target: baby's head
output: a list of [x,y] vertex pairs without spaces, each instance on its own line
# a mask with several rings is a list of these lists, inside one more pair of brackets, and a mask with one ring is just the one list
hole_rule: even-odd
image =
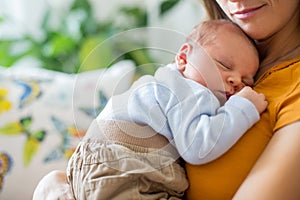
[[[191,79],[203,85],[228,97],[238,91],[246,85],[251,86],[253,85],[253,78],[259,66],[259,60],[258,53],[253,43],[243,32],[237,25],[225,20],[210,20],[201,23],[195,27],[188,37],[186,42],[181,47],[175,59],[177,67],[182,73],[184,77]],[[216,87],[216,81],[222,79],[222,84],[217,86]]]

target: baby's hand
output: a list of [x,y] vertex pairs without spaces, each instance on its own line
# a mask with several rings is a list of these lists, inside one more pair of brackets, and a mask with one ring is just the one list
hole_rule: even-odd
[[235,94],[236,95],[246,98],[252,102],[255,106],[259,113],[262,113],[266,108],[268,104],[266,100],[265,99],[265,95],[261,93],[258,93],[251,88],[252,87],[246,86],[245,87],[240,90],[240,91]]

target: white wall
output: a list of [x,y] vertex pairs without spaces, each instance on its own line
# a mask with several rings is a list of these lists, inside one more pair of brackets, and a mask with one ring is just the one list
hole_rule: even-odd
[[162,17],[159,16],[159,9],[158,7],[163,0],[152,0],[147,2],[148,12],[150,17],[149,22],[150,26],[154,27],[161,28],[161,31],[153,31],[152,34],[149,34],[149,45],[157,47],[162,48],[163,52],[158,50],[153,52],[152,55],[155,56],[158,61],[164,63],[174,58],[174,55],[184,41],[186,34],[188,34],[194,26],[204,19],[205,15],[205,11],[200,3],[199,4],[200,0],[181,0],[173,9],[169,11]]
[[0,16],[5,19],[3,23],[0,23],[0,38],[15,38],[25,34],[30,34],[37,38],[42,37],[42,31],[40,27],[45,13],[48,8],[49,8],[55,11],[53,22],[53,26],[59,22],[60,18],[69,8],[73,1],[74,0],[0,0]]

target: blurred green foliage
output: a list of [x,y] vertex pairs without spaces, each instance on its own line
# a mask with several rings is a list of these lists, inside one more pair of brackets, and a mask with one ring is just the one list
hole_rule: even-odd
[[162,2],[160,6],[160,12],[159,12],[161,16],[165,14],[168,10],[172,9],[180,0],[169,0]]
[[[121,32],[132,28],[147,27],[147,13],[145,8],[137,7],[133,6],[129,7],[123,7],[117,12],[122,15],[131,19],[131,24],[123,27],[117,26],[111,21],[101,23],[97,22],[93,15],[90,3],[86,0],[75,0],[71,8],[61,22],[59,28],[53,29],[49,24],[51,13],[50,9],[45,13],[41,29],[45,32],[43,39],[37,39],[29,35],[26,35],[18,39],[8,39],[0,41],[0,65],[9,67],[21,58],[27,56],[31,56],[37,58],[42,63],[42,67],[51,70],[73,73],[107,67],[120,60],[125,59],[130,59],[134,61],[138,67],[147,64],[147,68],[139,69],[140,73],[154,73],[155,66],[149,67],[150,64],[155,62],[144,47],[143,41],[123,41],[116,43],[104,42],[114,35]],[[161,3],[160,11],[161,16],[174,6],[179,0],[166,0]],[[77,17],[75,23],[77,23],[78,31],[70,30],[70,19]],[[15,48],[21,45],[23,47],[16,51]],[[102,48],[94,48],[100,45]],[[4,20],[1,17],[0,22]],[[134,49],[129,51],[126,49]]]

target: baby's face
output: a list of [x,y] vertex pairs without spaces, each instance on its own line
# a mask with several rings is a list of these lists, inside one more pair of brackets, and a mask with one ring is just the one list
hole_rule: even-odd
[[258,55],[251,43],[242,36],[224,31],[223,33],[218,35],[215,39],[214,44],[205,47],[206,52],[208,53],[215,63],[216,65],[224,85],[224,88],[218,92],[225,92],[227,98],[240,90],[245,86],[252,86],[254,82],[253,78],[257,71],[259,66],[259,60]]
[[185,44],[181,47],[180,54],[185,62],[181,66],[179,58],[177,64],[178,68],[186,78],[191,79],[199,83],[213,91],[215,95],[225,100],[245,86],[253,86],[253,78],[258,68],[259,64],[258,54],[256,50],[249,40],[248,40],[242,35],[224,30],[225,31],[219,31],[213,41],[202,47],[196,44]]

